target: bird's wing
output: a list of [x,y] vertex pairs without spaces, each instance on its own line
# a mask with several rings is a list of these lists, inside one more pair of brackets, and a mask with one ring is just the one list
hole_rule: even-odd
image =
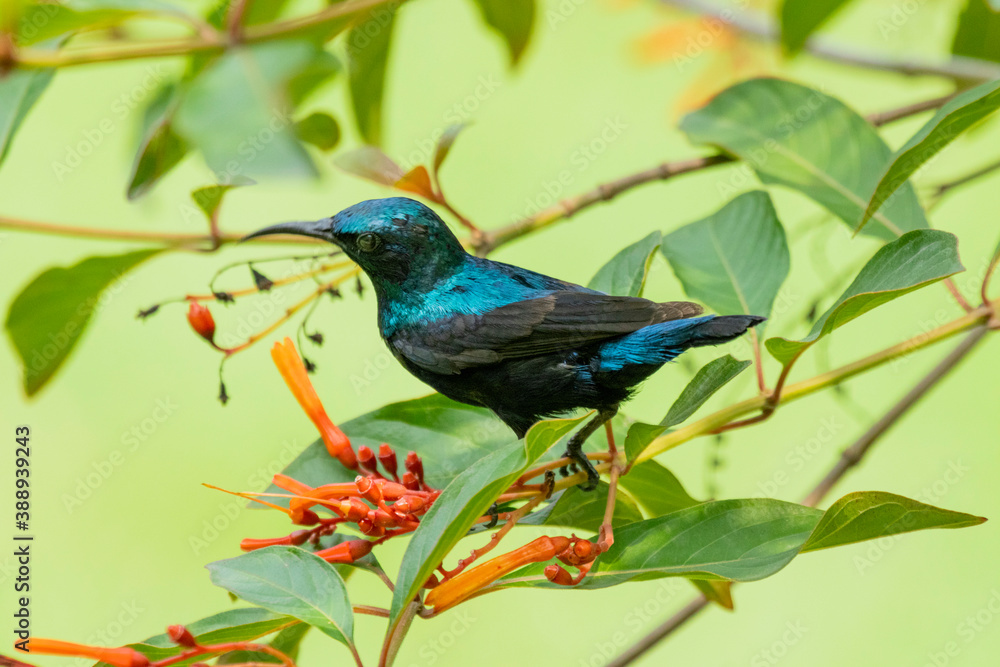
[[435,321],[418,328],[397,332],[389,342],[399,354],[423,369],[442,374],[455,374],[466,368],[496,363],[506,359],[528,357],[569,349],[630,333],[649,325],[671,320],[691,317],[701,314],[703,308],[691,302],[656,303],[645,299],[572,291],[559,291],[539,298],[514,302],[481,314],[458,315]]

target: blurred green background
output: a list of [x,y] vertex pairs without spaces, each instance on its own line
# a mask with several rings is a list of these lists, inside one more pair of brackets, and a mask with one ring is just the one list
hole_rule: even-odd
[[[225,591],[210,586],[204,564],[236,555],[241,537],[285,534],[281,516],[251,511],[200,483],[254,491],[316,437],[265,353],[276,334],[227,365],[228,407],[215,401],[217,356],[188,329],[182,306],[167,307],[145,323],[134,312],[161,299],[204,290],[208,279],[223,263],[278,250],[227,248],[217,254],[171,253],[153,259],[127,278],[101,308],[80,346],[49,387],[28,402],[20,389],[20,369],[9,344],[0,358],[2,433],[24,423],[32,427],[33,530],[32,611],[35,636],[120,645],[230,607]],[[859,70],[803,58],[783,64],[772,46],[742,45],[738,56],[709,48],[684,66],[643,56],[655,31],[691,18],[644,0],[550,0],[541,4],[534,38],[518,70],[509,72],[501,43],[483,27],[470,2],[421,0],[404,5],[396,27],[385,111],[386,152],[408,165],[425,158],[434,136],[455,119],[472,121],[442,171],[445,189],[461,210],[484,227],[504,225],[541,205],[663,161],[701,154],[676,130],[677,102],[726,86],[731,78],[770,71],[821,89],[866,114],[947,93],[947,82]],[[854,490],[886,490],[994,520],[973,530],[925,532],[806,555],[769,580],[736,588],[736,614],[713,608],[649,654],[644,664],[711,665],[989,665],[1000,655],[1000,553],[998,341],[991,338],[883,439],[861,469],[849,475],[829,500]],[[177,71],[178,62],[151,60],[61,70],[24,126],[0,175],[0,214],[59,223],[200,233],[206,223],[190,204],[189,190],[211,183],[211,173],[195,155],[136,205],[123,198],[141,113],[116,114],[115,100],[140,90],[151,73]],[[603,664],[685,603],[694,591],[683,581],[669,579],[590,592],[516,590],[479,598],[433,621],[415,622],[396,664]],[[851,442],[955,343],[947,342],[848,382],[840,398],[829,392],[788,406],[763,424],[716,440],[703,438],[660,457],[696,496],[801,498]],[[615,251],[657,229],[670,230],[715,211],[726,201],[723,187],[761,187],[736,166],[644,187],[501,249],[494,257],[584,284]],[[327,342],[309,354],[321,367],[313,381],[337,422],[428,390],[390,360],[377,334],[371,292],[320,309],[313,321]],[[804,314],[825,283],[875,252],[874,240],[850,237],[844,225],[798,194],[776,189],[773,196],[792,243],[792,272],[767,331],[797,337],[807,332]],[[229,195],[220,222],[227,231],[247,231],[281,220],[318,218],[387,191],[344,174],[318,153],[323,178],[315,182],[265,182]],[[793,372],[793,380],[850,361],[955,318],[961,313],[942,287],[935,285],[868,314],[814,348]],[[960,2],[917,3],[897,32],[880,29],[902,2],[879,0],[856,4],[827,31],[834,37],[886,53],[945,57]],[[958,234],[966,271],[956,281],[971,298],[997,239],[998,174],[947,197],[930,215],[933,226]],[[0,231],[0,287],[5,305],[42,269],[128,249],[130,245]],[[697,350],[653,378],[626,412],[639,419],[658,420],[697,367],[727,351],[746,359],[749,349],[737,343],[726,349]],[[1000,127],[995,121],[956,141],[917,176],[918,190],[996,160]],[[59,177],[52,165],[106,118],[114,126],[79,167]],[[303,645],[303,666],[347,662],[345,649],[313,632]],[[358,572],[349,583],[353,602],[388,606],[388,593],[374,577]],[[656,259],[646,296],[666,300],[682,296],[679,285],[662,258]],[[365,661],[374,661],[385,621],[360,615],[355,636]],[[706,410],[753,394],[753,373],[745,373],[716,396]],[[343,79],[336,80],[312,101],[347,118]],[[237,331],[255,310],[250,306],[215,312],[221,335]],[[922,117],[891,125],[884,134],[895,148],[921,125]],[[13,558],[0,554],[0,588],[10,598]],[[394,573],[404,545],[393,543],[379,558]],[[40,665],[66,665],[71,660],[39,657]],[[345,121],[345,148],[359,143]],[[532,527],[518,530],[525,541],[541,533]],[[261,309],[288,306],[291,293]]]

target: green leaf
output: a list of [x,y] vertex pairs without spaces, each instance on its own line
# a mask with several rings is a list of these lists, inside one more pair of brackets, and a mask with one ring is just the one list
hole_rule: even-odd
[[934,230],[917,230],[908,233],[881,248],[866,264],[852,283],[834,304],[816,320],[808,336],[798,342],[779,337],[766,340],[766,349],[783,365],[791,363],[811,345],[837,328],[876,307],[922,287],[964,270],[958,255],[956,237],[950,233]]
[[90,257],[69,268],[55,267],[46,270],[34,278],[18,295],[10,305],[5,325],[8,334],[21,359],[24,371],[23,384],[26,395],[33,396],[48,382],[74,349],[94,313],[103,307],[102,294],[112,285],[123,280],[124,275],[138,264],[158,253],[162,249],[145,249],[119,255]]
[[624,450],[627,462],[632,463],[645,449],[651,442],[665,432],[669,427],[665,425],[652,425],[639,422],[635,422],[629,426],[624,443]]
[[486,24],[504,39],[509,53],[511,65],[517,65],[528,43],[533,28],[535,13],[535,0],[473,0],[479,9]]
[[959,528],[977,525],[986,522],[986,518],[943,509],[890,493],[876,492],[853,492],[835,502],[825,513],[802,548],[802,553],[904,533],[934,528]]
[[[341,428],[355,447],[366,445],[376,451],[381,443],[386,442],[399,452],[414,451],[422,457],[427,483],[436,488],[447,486],[455,476],[494,451],[514,441],[514,433],[489,410],[456,402],[438,393],[423,398],[391,404],[341,424]],[[317,440],[299,455],[283,472],[287,475],[312,486],[342,481],[353,481],[356,472],[347,469],[328,453],[321,440]],[[268,492],[282,492],[272,485]],[[379,372],[373,365],[369,372]],[[355,385],[361,390],[365,385]]]
[[317,172],[307,153],[295,137],[285,95],[287,82],[313,59],[316,52],[315,45],[300,41],[279,41],[232,49],[215,61],[191,81],[177,111],[174,125],[177,132],[200,150],[219,183],[228,184],[240,176],[314,176]]
[[56,69],[41,69],[39,70],[15,70],[0,77],[0,164],[2,164],[8,153],[15,134],[29,112],[51,81]]
[[177,86],[171,83],[164,86],[159,90],[144,112],[142,139],[132,169],[126,194],[128,199],[133,200],[145,194],[183,159],[189,150],[188,143],[173,130],[173,117],[180,100],[180,96]]
[[[243,641],[251,641],[266,635],[302,624],[290,615],[278,614],[258,607],[231,609],[184,625],[199,643],[206,645]],[[143,641],[129,645],[144,654],[153,662],[176,656],[186,649],[175,644],[167,634],[159,634]],[[187,664],[201,660],[200,656],[194,657],[177,664]]]
[[333,566],[307,551],[293,547],[268,547],[207,565],[212,583],[229,591],[246,601],[274,612],[294,617],[318,629],[325,634],[353,648],[353,611],[344,582]]
[[323,151],[329,151],[338,145],[341,137],[340,127],[335,118],[326,113],[315,112],[296,123],[295,128],[296,134],[301,141],[311,144]]
[[801,51],[810,36],[834,15],[847,4],[848,0],[784,0],[780,8],[781,38],[782,45],[787,54],[793,55]]
[[[590,574],[577,588],[592,589],[671,576],[710,580],[753,581],[775,574],[801,552],[926,528],[971,526],[984,522],[982,518],[935,508],[881,491],[848,495],[835,503],[827,512],[774,499],[737,499],[706,502],[659,517],[627,525],[615,532],[615,542],[611,549],[597,560]],[[562,588],[547,581],[543,572],[546,563],[539,563],[521,569],[501,579],[490,588],[518,586]]]
[[396,8],[383,7],[373,12],[371,16],[352,28],[348,36],[348,72],[353,112],[359,132],[367,144],[378,145],[382,141],[382,113],[387,64]]
[[670,408],[660,424],[669,427],[681,424],[698,410],[711,396],[752,364],[749,360],[740,361],[727,354],[710,362],[702,367],[682,391],[680,395]]
[[912,137],[898,150],[879,182],[856,231],[863,229],[866,223],[909,178],[922,165],[929,160],[965,131],[1000,108],[1000,81],[992,81],[960,94],[947,103]]
[[208,220],[212,221],[216,218],[218,211],[227,192],[234,188],[252,184],[253,181],[238,176],[231,184],[205,186],[192,191],[191,197],[195,204],[205,215]]
[[731,582],[727,581],[696,579],[690,579],[691,582],[706,598],[728,610],[733,610],[734,606],[731,591]]
[[662,234],[658,230],[618,252],[613,258],[600,268],[588,284],[589,288],[609,294],[621,296],[642,296],[648,274],[656,252],[660,248]]
[[[554,496],[548,504],[520,520],[517,525],[538,525],[566,527],[584,531],[597,532],[602,524],[610,486],[602,481],[594,491],[586,492],[575,486],[560,492]],[[612,520],[612,526],[616,528],[644,519],[636,503],[630,496],[619,489]]]
[[[312,626],[298,621],[278,632],[268,645],[284,654],[294,661],[296,661],[302,639]],[[234,651],[221,655],[215,664],[271,663],[282,663],[280,659],[268,653],[261,651],[244,651]]]
[[81,11],[59,4],[39,3],[25,6],[19,22],[15,41],[20,46],[26,46],[74,32],[111,27],[137,15],[136,11],[111,8],[99,8]]
[[433,162],[433,172],[436,177],[443,163],[449,154],[459,134],[467,125],[464,123],[450,125],[446,128],[437,142]]
[[[318,50],[308,63],[291,77],[286,85],[286,89],[290,105],[295,109],[323,84],[335,76],[342,68],[340,61],[332,54],[324,50]],[[269,3],[254,3],[264,5]]]
[[[782,185],[797,190],[810,197],[839,217],[853,229],[861,219],[877,183],[891,158],[891,151],[871,125],[843,103],[816,90],[783,80],[758,78],[732,86],[715,97],[703,108],[685,116],[680,127],[693,142],[714,145],[742,159],[754,168],[763,182]],[[898,195],[875,216],[875,223],[866,226],[864,233],[890,241],[907,231],[928,226],[912,186],[904,184]]]
[[390,630],[395,626],[403,610],[417,594],[437,566],[502,492],[507,489],[534,460],[582,421],[585,417],[545,421],[534,425],[523,440],[507,444],[461,471],[444,490],[422,519],[406,549],[396,581],[389,622]]
[[767,193],[755,191],[740,195],[709,217],[685,226],[663,237],[661,252],[666,257],[689,297],[700,300],[717,313],[769,316],[775,298],[788,273],[790,260],[785,233]]
[[702,502],[690,496],[674,474],[655,460],[649,460],[633,466],[629,472],[620,478],[620,485],[654,518],[696,505]]
[[[591,589],[608,587],[634,580],[642,581],[670,576],[739,581],[752,581],[762,579],[782,569],[797,553],[822,515],[820,510],[772,499],[736,499],[701,503],[663,516],[631,524],[615,531],[615,544],[595,562],[590,575],[576,588]],[[555,587],[543,577],[544,564],[537,564],[513,573],[497,583],[508,585]]]
[[968,0],[964,9],[959,16],[958,25],[953,40],[951,52],[955,55],[1000,62],[1000,12],[1000,3],[996,3],[991,7],[987,0]]

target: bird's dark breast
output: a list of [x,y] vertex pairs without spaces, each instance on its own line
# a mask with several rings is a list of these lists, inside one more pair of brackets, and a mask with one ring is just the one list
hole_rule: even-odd
[[597,349],[593,347],[538,356],[506,360],[499,363],[465,369],[455,374],[438,374],[419,367],[400,355],[395,356],[409,372],[444,395],[457,401],[491,409],[521,437],[533,423],[541,419],[565,413],[578,408],[600,408],[612,406],[627,398],[631,392],[629,387],[611,387],[595,381],[591,362]]

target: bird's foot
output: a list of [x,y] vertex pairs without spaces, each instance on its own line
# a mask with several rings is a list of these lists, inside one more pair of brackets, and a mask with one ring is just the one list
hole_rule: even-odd
[[494,502],[487,511],[487,515],[490,516],[490,520],[485,527],[486,530],[492,529],[498,524],[499,516],[499,508],[498,504]]
[[588,492],[597,488],[600,480],[600,476],[596,469],[583,452],[579,449],[574,449],[572,446],[565,451],[563,456],[572,459],[572,463],[560,469],[560,475],[565,478],[570,472],[575,474],[581,469],[587,473],[587,481],[580,484],[581,490]]

